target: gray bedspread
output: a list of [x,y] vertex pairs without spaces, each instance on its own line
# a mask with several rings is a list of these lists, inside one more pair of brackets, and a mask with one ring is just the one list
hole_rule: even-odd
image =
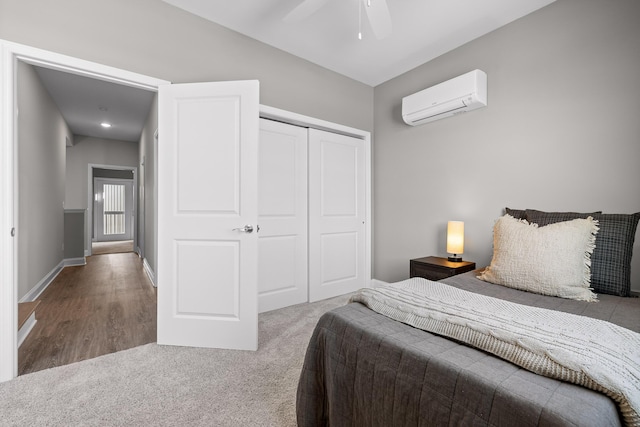
[[[319,320],[309,344],[298,388],[297,401],[297,416],[299,426],[439,426],[443,425],[534,426],[596,426],[621,425],[615,402],[604,395],[575,385],[537,375],[483,352],[387,318],[356,302],[328,312]],[[487,283],[475,278],[477,271],[443,280],[448,284],[462,289],[519,303],[598,318],[640,332],[640,299],[600,295],[598,304],[538,295]]]

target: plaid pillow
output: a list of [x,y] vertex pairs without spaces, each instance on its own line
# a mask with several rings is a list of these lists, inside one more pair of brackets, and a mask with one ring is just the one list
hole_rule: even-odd
[[596,239],[596,247],[592,259],[592,285],[597,292],[622,296],[631,296],[630,290],[631,272],[631,262],[634,242],[637,226],[640,219],[640,212],[631,215],[619,214],[595,214],[594,219],[598,220],[600,229]]
[[532,210],[527,210],[527,220],[540,226],[577,218],[585,218],[590,216],[599,221],[599,231],[596,237],[596,247],[591,258],[591,285],[595,292],[626,297],[630,296],[631,261],[637,225],[640,218],[640,212],[633,214],[572,213],[550,213]]

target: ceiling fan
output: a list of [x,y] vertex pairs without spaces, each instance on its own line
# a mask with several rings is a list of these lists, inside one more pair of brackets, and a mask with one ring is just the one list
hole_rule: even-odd
[[[386,0],[357,0],[359,3],[360,12],[364,6],[371,27],[377,39],[382,39],[389,36],[392,31],[392,24],[390,15]],[[313,14],[326,4],[330,0],[302,0],[299,4],[288,13],[283,19],[284,22],[297,22],[307,18]],[[361,32],[357,35],[361,38]]]

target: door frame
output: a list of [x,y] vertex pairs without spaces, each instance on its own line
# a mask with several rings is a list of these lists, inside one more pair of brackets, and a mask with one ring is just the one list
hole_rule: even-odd
[[18,199],[18,177],[16,164],[18,135],[17,122],[17,66],[19,61],[34,65],[156,92],[159,86],[171,82],[85,60],[0,39],[0,78],[2,98],[0,102],[0,127],[2,131],[0,138],[0,213],[0,383],[17,377],[17,304],[18,298],[17,275],[17,240],[11,236],[11,230],[19,230]]
[[135,251],[138,246],[138,242],[137,231],[139,227],[138,219],[138,211],[140,207],[137,205],[138,201],[137,192],[138,194],[138,167],[107,165],[88,163],[87,186],[87,216],[90,220],[86,221],[85,240],[85,256],[92,256],[92,251],[93,233],[95,226],[95,219],[93,210],[94,188],[94,184],[93,169],[130,170],[133,172],[133,184],[134,188],[133,195],[133,202],[135,211],[133,229],[133,246]]
[[[19,225],[18,209],[18,179],[15,164],[17,157],[16,145],[18,140],[16,103],[17,95],[16,73],[18,61],[23,61],[30,64],[156,92],[160,85],[171,84],[169,81],[37,48],[0,39],[0,92],[3,94],[0,103],[0,179],[0,382],[9,381],[17,376],[17,247],[17,240],[11,236],[12,230],[17,230]],[[314,128],[355,137],[363,140],[365,145],[366,185],[365,193],[366,203],[365,286],[371,285],[372,228],[371,145],[371,133],[350,127],[267,106],[260,105],[260,117],[277,120],[296,125]],[[158,215],[156,205],[154,215]],[[156,184],[155,193],[159,190]]]

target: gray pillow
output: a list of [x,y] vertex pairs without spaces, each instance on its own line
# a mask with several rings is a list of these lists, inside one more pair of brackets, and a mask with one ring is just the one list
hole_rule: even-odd
[[531,223],[535,223],[542,226],[564,221],[569,221],[575,219],[585,219],[590,216],[595,218],[595,215],[603,213],[599,211],[589,213],[569,212],[547,212],[530,209],[526,209],[525,214],[525,219]]
[[511,209],[507,207],[505,207],[505,213],[517,219],[526,219],[526,210]]
[[528,221],[542,226],[562,221],[591,216],[599,222],[599,230],[596,236],[596,246],[591,258],[591,285],[596,293],[608,294],[627,297],[631,295],[630,291],[631,263],[633,248],[638,222],[640,218],[640,212],[633,214],[605,214],[597,212],[591,213],[553,213],[530,210],[526,211]]

